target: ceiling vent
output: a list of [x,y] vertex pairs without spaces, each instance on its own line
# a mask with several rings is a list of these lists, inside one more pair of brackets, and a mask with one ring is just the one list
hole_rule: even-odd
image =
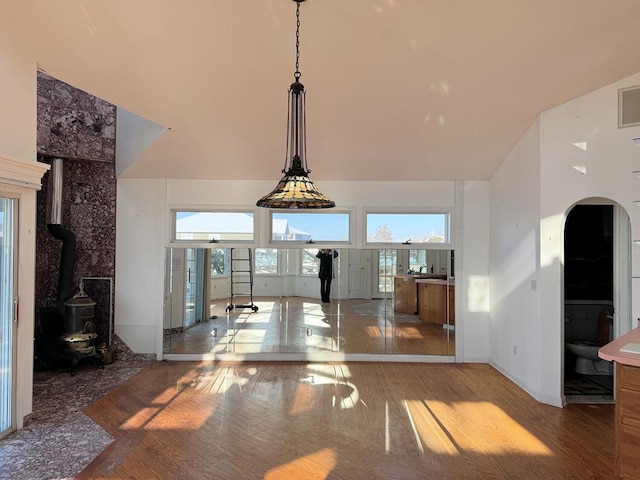
[[618,127],[623,127],[640,125],[640,85],[619,90],[619,104]]

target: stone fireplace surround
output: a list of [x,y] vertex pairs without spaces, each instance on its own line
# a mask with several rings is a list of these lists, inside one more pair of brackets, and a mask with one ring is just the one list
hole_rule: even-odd
[[[73,294],[77,293],[82,278],[86,293],[96,302],[95,314],[101,340],[118,344],[113,335],[113,299],[115,268],[115,237],[116,189],[115,164],[116,132],[116,106],[41,72],[37,74],[37,138],[38,162],[51,163],[51,158],[63,158],[62,225],[76,235],[76,256],[73,273]],[[60,326],[51,310],[55,311],[61,243],[48,232],[46,217],[49,171],[42,178],[42,189],[37,195],[35,322],[36,352],[35,366],[50,368],[53,354],[49,351],[59,334]]]

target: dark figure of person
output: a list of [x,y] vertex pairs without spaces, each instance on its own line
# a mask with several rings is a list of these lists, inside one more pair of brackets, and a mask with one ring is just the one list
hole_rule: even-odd
[[330,249],[320,249],[317,254],[316,257],[320,259],[319,271],[318,276],[320,280],[321,296],[322,302],[326,303],[330,303],[330,289],[332,280],[334,275],[333,270],[333,259],[338,256],[338,252]]

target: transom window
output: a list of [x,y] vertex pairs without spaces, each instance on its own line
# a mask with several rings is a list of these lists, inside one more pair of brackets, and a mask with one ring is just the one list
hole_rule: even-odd
[[449,213],[366,213],[366,243],[393,243],[410,245],[411,244],[450,244],[449,233]]
[[254,242],[254,212],[223,212],[201,211],[173,211],[174,241],[209,242],[213,241],[220,242]]
[[271,212],[271,242],[306,242],[310,243],[323,242],[350,242],[350,213],[291,213]]

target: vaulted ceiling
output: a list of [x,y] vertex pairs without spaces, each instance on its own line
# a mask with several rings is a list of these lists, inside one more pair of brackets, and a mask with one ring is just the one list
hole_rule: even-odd
[[[307,92],[308,158],[313,180],[383,180],[488,179],[541,112],[640,71],[640,4],[639,0],[308,0],[301,4],[300,69]],[[286,0],[6,0],[2,7],[4,19],[25,36],[23,48],[33,51],[40,67],[48,74],[109,101],[151,121],[170,128],[123,173],[123,177],[149,177],[277,180],[285,159],[286,93],[295,69],[295,1]]]

